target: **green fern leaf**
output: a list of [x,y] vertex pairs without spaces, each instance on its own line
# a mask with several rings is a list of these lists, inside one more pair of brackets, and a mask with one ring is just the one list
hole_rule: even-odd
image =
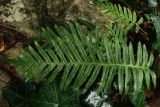
[[114,23],[117,23],[118,24],[118,28],[119,27],[122,29],[126,29],[127,31],[133,28],[134,26],[136,30],[135,29],[136,33],[139,32],[140,26],[140,24],[144,23],[143,22],[143,18],[142,17],[138,20],[137,16],[135,11],[132,12],[129,8],[123,7],[120,5],[115,5],[109,2],[105,3],[99,3],[101,2],[97,3],[97,5],[101,8],[103,13],[107,15],[107,16],[112,18]]
[[106,36],[102,36],[100,31],[96,30],[96,34],[98,37],[96,40],[95,34],[90,32],[86,34],[81,30],[79,24],[74,24],[76,25],[71,24],[69,33],[65,28],[61,27],[56,27],[58,34],[57,35],[51,31],[46,33],[50,34],[50,42],[52,46],[49,48],[44,48],[40,46],[38,42],[35,42],[35,48],[29,47],[28,51],[23,51],[20,57],[14,58],[10,60],[17,65],[17,72],[27,81],[32,79],[36,79],[37,81],[41,81],[46,80],[50,82],[54,81],[59,74],[61,76],[61,80],[60,85],[61,89],[65,89],[71,84],[76,89],[82,88],[84,93],[93,85],[98,78],[102,78],[97,85],[97,91],[101,92],[110,88],[112,82],[114,77],[118,74],[118,84],[119,90],[121,94],[127,94],[129,89],[130,89],[129,84],[133,84],[134,88],[134,91],[140,91],[144,81],[145,82],[149,90],[151,81],[156,87],[156,77],[153,71],[149,69],[153,62],[153,54],[148,54],[145,46],[140,44],[139,42],[138,47],[137,56],[134,55],[133,48],[131,42],[128,47],[124,42],[121,43],[118,38],[113,39],[116,41],[110,41]]

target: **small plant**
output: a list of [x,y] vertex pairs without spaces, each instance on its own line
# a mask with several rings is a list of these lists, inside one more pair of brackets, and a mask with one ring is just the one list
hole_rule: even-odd
[[[79,98],[79,92],[77,91],[73,91],[71,88],[66,90],[67,91],[62,91],[58,88],[60,87],[54,83],[50,84],[44,84],[41,86],[37,86],[34,84],[30,82],[26,83],[22,82],[17,82],[15,83],[10,85],[4,89],[4,97],[9,101],[10,107],[46,107],[80,107]],[[40,88],[37,88],[38,87]]]
[[111,19],[112,19],[112,23],[115,24],[117,24],[118,27],[124,30],[124,29],[128,31],[132,29],[134,26],[135,28],[135,32],[138,33],[140,28],[142,30],[140,26],[141,23],[142,25],[143,21],[143,17],[141,17],[138,21],[137,15],[135,11],[132,12],[129,8],[123,7],[120,5],[113,4],[109,2],[104,3],[98,2],[97,1],[97,6],[101,8],[102,9],[102,13],[103,13],[108,17]]

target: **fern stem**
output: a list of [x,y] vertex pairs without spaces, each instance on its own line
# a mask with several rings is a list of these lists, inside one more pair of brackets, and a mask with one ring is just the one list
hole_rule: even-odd
[[44,63],[50,65],[50,64],[54,65],[52,64],[57,65],[94,65],[99,66],[97,65],[102,66],[112,66],[116,67],[114,66],[121,67],[127,67],[132,68],[143,69],[147,69],[147,70],[150,68],[143,66],[132,65],[120,64],[107,64],[103,63],[89,62],[66,62],[68,63],[64,62],[59,62],[53,63],[55,62],[52,63],[46,62]]

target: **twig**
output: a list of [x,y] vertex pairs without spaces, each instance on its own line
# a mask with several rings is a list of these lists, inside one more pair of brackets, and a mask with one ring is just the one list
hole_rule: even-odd
[[4,24],[0,23],[0,27],[1,26],[5,28],[10,29],[17,32],[21,34],[21,32],[20,32],[14,28]]

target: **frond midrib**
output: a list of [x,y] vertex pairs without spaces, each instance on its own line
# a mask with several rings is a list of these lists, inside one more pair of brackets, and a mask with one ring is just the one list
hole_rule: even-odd
[[149,70],[149,68],[144,66],[140,66],[128,64],[124,64],[120,63],[122,64],[114,63],[109,63],[95,62],[41,62],[39,63],[44,63],[48,65],[90,65],[101,66],[105,66],[116,67],[114,66],[121,67],[126,67],[140,69],[145,69]]

